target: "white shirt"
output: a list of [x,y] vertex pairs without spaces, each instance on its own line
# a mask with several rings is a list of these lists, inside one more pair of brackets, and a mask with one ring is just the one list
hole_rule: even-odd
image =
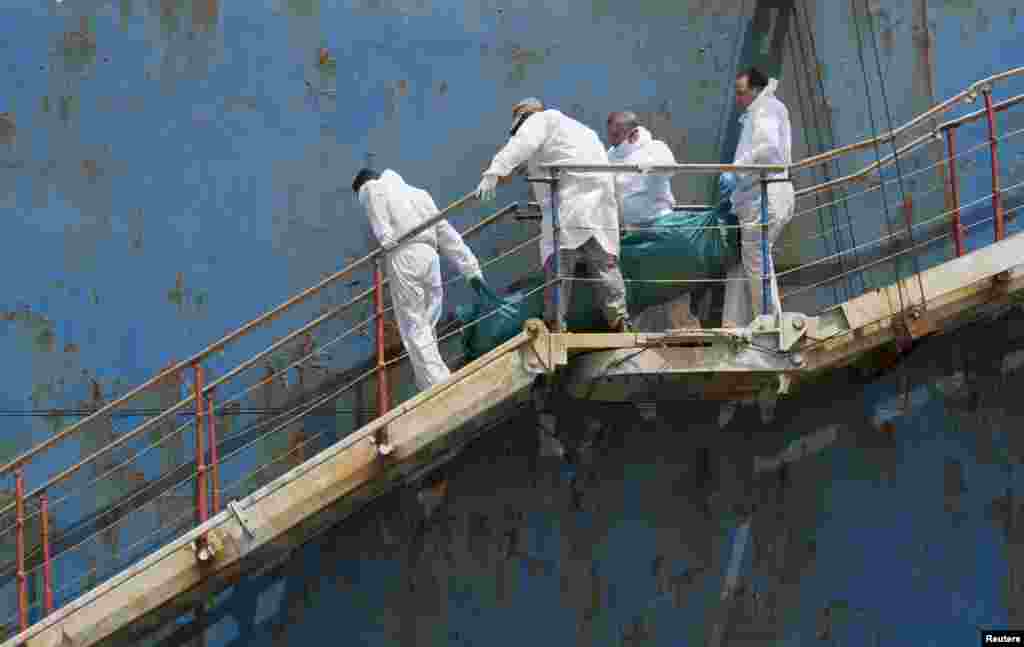
[[[740,118],[742,129],[734,161],[734,165],[769,164],[791,164],[792,135],[788,110],[782,102],[774,96],[779,82],[775,79],[770,79],[768,85],[750,105]],[[760,188],[758,184],[758,174],[744,173],[737,173],[737,187],[732,197],[733,205],[739,205],[758,199],[760,195]],[[787,172],[768,174],[769,178],[788,178]]]
[[[360,189],[359,198],[366,208],[371,227],[379,243],[386,247],[390,246],[411,230],[437,215],[440,211],[427,191],[409,185],[395,172],[389,169],[384,171],[379,179],[366,182]],[[461,274],[467,278],[479,277],[481,272],[477,258],[464,242],[460,234],[446,220],[442,220],[433,227],[427,229],[402,245],[402,249],[414,243],[423,243],[440,252],[453,263]]]
[[[621,173],[615,175],[616,192],[624,223],[628,225],[645,225],[654,219],[672,211],[675,201],[671,188],[671,174],[633,174]],[[661,140],[654,140],[650,132],[644,127],[638,127],[637,132],[637,140],[633,142],[625,141],[609,149],[608,154],[610,162],[614,164],[665,165],[675,165],[676,161],[670,148]]]
[[[598,135],[590,128],[556,110],[544,110],[529,117],[493,160],[485,175],[506,176],[526,161],[530,175],[549,176],[539,166],[546,164],[592,164],[605,165],[609,163],[606,151]],[[560,248],[576,249],[592,237],[607,252],[617,257],[619,253],[619,225],[612,178],[610,173],[573,173],[561,172],[559,186]],[[536,195],[542,209],[541,259],[544,263],[554,250],[550,193],[549,184],[534,184]]]

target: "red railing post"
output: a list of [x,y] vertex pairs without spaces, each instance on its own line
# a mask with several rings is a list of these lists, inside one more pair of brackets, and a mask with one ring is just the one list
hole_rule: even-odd
[[210,454],[211,498],[211,514],[219,513],[220,507],[219,470],[219,464],[215,410],[215,396],[214,391],[212,388],[207,396],[208,412],[207,418],[208,430],[208,442]]
[[23,470],[19,467],[15,473],[16,521],[16,570],[18,604],[18,613],[20,630],[24,631],[28,626],[28,597],[25,565],[25,490]]
[[945,130],[947,147],[948,174],[953,208],[952,231],[955,247],[956,256],[960,257],[965,253],[964,246],[964,232],[961,221],[958,178],[956,166],[955,139],[956,126]]
[[202,365],[193,363],[194,375],[195,416],[195,429],[196,445],[195,452],[197,472],[196,491],[196,500],[197,523],[204,523],[207,518],[207,498],[208,494],[205,480],[204,429],[203,423],[205,415],[204,390],[204,375]]
[[375,264],[374,277],[375,290],[374,297],[376,315],[376,345],[377,367],[377,393],[378,415],[382,416],[388,412],[390,403],[389,388],[386,369],[385,350],[384,306],[383,297],[383,275],[380,260]]
[[904,198],[903,207],[904,219],[909,235],[912,231],[913,223],[913,198],[912,194],[907,194]]
[[992,200],[995,223],[995,241],[1002,240],[1005,234],[1004,216],[1000,191],[999,174],[998,144],[996,130],[995,113],[992,102],[991,89],[986,88],[983,92],[989,136],[992,182]]
[[54,609],[54,605],[52,581],[52,567],[49,536],[49,526],[48,495],[44,492],[40,496],[41,534],[41,542],[43,553],[43,577],[44,599],[44,614],[49,615]]

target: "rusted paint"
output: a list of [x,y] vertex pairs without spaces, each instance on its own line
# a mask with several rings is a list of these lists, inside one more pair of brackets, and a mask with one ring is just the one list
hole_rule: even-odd
[[13,143],[17,132],[16,118],[14,112],[2,112],[0,115],[0,142],[7,144]]

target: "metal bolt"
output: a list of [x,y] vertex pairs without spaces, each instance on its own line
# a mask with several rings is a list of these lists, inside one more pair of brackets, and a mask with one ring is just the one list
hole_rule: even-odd
[[805,359],[803,355],[799,353],[795,353],[797,354],[792,355],[791,360],[795,366],[800,367],[805,364]]
[[792,320],[792,325],[794,329],[799,330],[803,329],[805,325],[804,319],[799,317]]

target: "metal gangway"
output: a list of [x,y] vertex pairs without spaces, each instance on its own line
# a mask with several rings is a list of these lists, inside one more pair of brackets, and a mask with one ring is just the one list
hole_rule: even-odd
[[[216,592],[285,558],[294,548],[399,483],[417,479],[455,455],[467,443],[533,400],[538,376],[559,377],[571,393],[598,400],[630,399],[638,396],[736,399],[768,389],[784,394],[828,371],[883,348],[909,349],[917,339],[950,330],[970,319],[1011,305],[1024,287],[1024,237],[1017,233],[1015,213],[1024,207],[1024,170],[999,160],[1024,129],[999,134],[997,115],[1024,103],[1024,94],[994,102],[995,84],[1024,74],[1019,67],[978,82],[902,126],[871,139],[814,156],[786,168],[691,164],[645,169],[627,166],[550,168],[553,183],[561,172],[762,173],[787,170],[793,174],[831,167],[861,151],[874,151],[876,160],[858,171],[799,188],[795,221],[845,209],[899,186],[903,222],[866,243],[856,244],[851,235],[872,210],[788,244],[825,247],[821,257],[765,275],[765,291],[779,284],[783,311],[768,310],[747,329],[687,328],[612,334],[553,331],[532,319],[521,333],[452,373],[450,380],[392,406],[406,358],[389,338],[379,248],[89,414],[0,468],[14,486],[0,510],[0,537],[15,550],[3,564],[6,646],[93,645],[113,639],[139,640],[163,623],[205,603]],[[362,269],[374,271],[374,286],[321,312],[217,377],[207,377],[218,356]],[[334,371],[324,365],[324,351],[373,327],[376,358],[367,366]],[[162,389],[167,393],[156,414],[120,434],[113,430],[118,412]],[[237,430],[227,422],[243,400],[263,394],[272,406],[255,424]],[[364,424],[354,412],[349,427],[338,432],[339,401],[375,404],[377,417]],[[468,239],[530,209],[514,202],[462,232]],[[846,293],[825,308],[809,312],[789,306],[815,304],[808,295],[845,282]],[[371,312],[317,347],[313,336],[372,302]],[[486,269],[537,246],[536,234],[512,245],[483,264]],[[958,152],[956,134],[979,122],[986,126],[982,141]],[[985,107],[940,124],[937,117],[981,96]],[[902,261],[914,261],[912,271],[894,270],[868,285],[864,276]],[[406,236],[413,236],[471,201],[467,195]],[[275,442],[272,460],[247,460],[248,450]],[[312,432],[302,426],[327,411],[336,424]],[[493,315],[493,311],[441,336],[443,343]],[[266,372],[227,396],[228,388],[262,367]],[[910,193],[929,173],[941,176],[938,185]],[[535,291],[575,280],[562,271]],[[281,390],[279,380],[298,371],[295,388]],[[943,205],[919,219],[914,214],[931,201]],[[188,396],[179,397],[183,374],[192,377]],[[68,460],[72,440],[79,441],[82,457]],[[283,365],[267,367],[283,350],[292,353]],[[982,194],[964,201],[964,191],[985,184]],[[822,266],[840,270],[819,278]],[[112,556],[101,570],[97,556]],[[901,169],[917,156],[916,169]],[[989,164],[975,163],[986,152]]]

